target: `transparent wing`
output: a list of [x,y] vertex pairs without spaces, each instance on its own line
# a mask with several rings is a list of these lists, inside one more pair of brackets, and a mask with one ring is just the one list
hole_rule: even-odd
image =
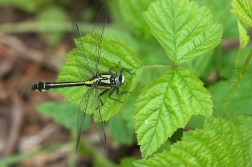
[[[82,37],[78,26],[76,22],[73,21],[72,24],[72,31],[73,41],[77,47],[74,51],[75,53],[75,57],[76,67],[77,67],[80,74],[83,78],[84,79],[89,79],[96,74],[95,73],[95,72],[91,66],[91,64],[88,58],[86,50],[85,50],[83,42],[81,38]],[[83,70],[83,68],[86,68],[88,72],[88,73]]]
[[99,110],[99,117],[100,121],[99,119],[100,122],[94,122],[97,133],[104,148],[105,150],[106,148],[106,136],[104,127],[104,123],[100,114],[101,114],[100,111],[100,107],[96,110]]
[[[73,37],[78,47],[75,51],[75,54],[78,54],[75,59],[77,68],[78,68],[79,72],[83,78],[87,78],[87,76],[89,73],[89,79],[93,77],[99,73],[99,66],[101,50],[101,46],[103,33],[104,29],[107,19],[107,10],[105,6],[101,8],[101,9],[96,19],[92,32],[91,44],[95,47],[90,46],[91,55],[95,57],[95,65],[91,64],[86,54],[87,54],[86,49],[85,51],[84,45],[81,39],[81,34],[79,30],[78,26],[74,21],[72,24],[72,29]],[[98,91],[98,85],[91,88],[84,94],[79,107],[77,122],[77,139],[76,148],[77,150],[83,127],[86,114],[94,113],[98,116],[98,120],[94,121],[96,129],[102,144],[106,148],[106,138],[102,116],[100,110],[100,101]],[[88,71],[87,75],[84,71],[82,67],[86,67]]]
[[77,135],[76,150],[78,147],[79,143],[86,115],[86,114],[90,114],[95,112],[99,112],[97,113],[99,116],[99,122],[95,121],[97,122],[94,121],[96,129],[97,132],[101,142],[105,148],[106,146],[106,137],[104,128],[104,124],[102,120],[102,117],[100,111],[100,102],[98,94],[98,89],[94,88],[89,88],[87,92],[84,95],[80,103],[78,112],[77,123]]
[[[95,89],[94,94],[95,92],[95,97],[97,97],[96,101],[98,102],[96,107],[95,110],[96,113],[93,116],[95,126],[97,133],[104,148],[105,150],[106,146],[106,136],[105,131],[104,124],[101,113],[100,108],[101,110],[101,105],[99,95],[98,89]],[[95,120],[95,115],[99,116],[98,117],[98,120]]]
[[102,39],[104,28],[106,24],[107,18],[107,10],[105,6],[103,6],[99,12],[95,21],[95,24],[92,31],[92,34],[91,34],[93,38],[90,39],[92,39],[92,43],[94,43],[95,47],[91,48],[91,53],[96,56],[96,61],[95,72],[98,73],[99,73],[99,69],[100,57],[101,51]]
[[89,88],[91,89],[87,89],[89,90],[84,94],[79,106],[78,114],[77,119],[77,135],[76,150],[77,150],[79,143],[80,139],[84,124],[85,119],[88,106],[88,103],[91,97],[93,89]]

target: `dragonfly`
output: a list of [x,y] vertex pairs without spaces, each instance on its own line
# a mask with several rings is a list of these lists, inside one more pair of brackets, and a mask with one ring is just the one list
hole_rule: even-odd
[[125,79],[123,72],[125,71],[130,74],[134,74],[125,68],[121,68],[117,73],[113,73],[113,69],[118,68],[120,64],[120,62],[114,67],[110,68],[106,73],[100,73],[99,68],[101,53],[101,48],[104,29],[107,19],[107,10],[105,6],[103,6],[98,14],[91,34],[93,42],[96,43],[92,50],[90,47],[92,57],[95,56],[94,63],[89,60],[87,54],[88,54],[85,48],[83,43],[81,34],[78,26],[74,21],[72,24],[72,31],[73,37],[77,43],[78,49],[73,51],[76,54],[81,55],[83,61],[75,60],[76,66],[77,67],[81,66],[86,68],[88,70],[84,72],[82,68],[77,68],[82,77],[84,81],[66,82],[49,82],[41,81],[36,84],[32,85],[31,90],[35,91],[44,92],[51,89],[72,87],[77,86],[84,86],[88,87],[88,91],[84,92],[81,100],[79,104],[78,114],[77,119],[77,136],[76,149],[77,151],[82,132],[87,110],[93,111],[98,113],[98,120],[95,121],[93,116],[94,123],[99,137],[104,149],[106,148],[106,136],[104,128],[104,122],[102,118],[101,112],[101,108],[104,104],[101,99],[101,97],[108,92],[108,97],[113,100],[122,103],[122,101],[112,97],[112,94],[116,93],[117,96],[131,92],[126,91],[120,92],[119,87],[124,83]]

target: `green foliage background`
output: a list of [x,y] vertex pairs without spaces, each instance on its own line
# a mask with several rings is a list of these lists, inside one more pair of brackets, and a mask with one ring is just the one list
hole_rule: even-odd
[[[133,90],[132,94],[128,94],[119,99],[126,101],[122,104],[117,103],[104,96],[105,105],[102,111],[104,120],[108,121],[106,128],[115,142],[130,145],[136,142],[140,147],[143,159],[139,160],[124,158],[120,165],[131,165],[134,160],[134,166],[251,166],[252,149],[251,145],[252,141],[252,83],[251,46],[248,42],[250,38],[247,34],[246,28],[251,27],[252,19],[251,13],[252,5],[251,1],[246,0],[222,1],[200,0],[191,1],[185,0],[123,0],[119,1],[107,1],[108,10],[113,23],[109,23],[105,30],[101,62],[101,72],[106,72],[109,68],[114,67],[120,60],[122,66],[137,74],[133,76],[129,76],[121,90]],[[69,119],[69,112],[77,111],[75,106],[65,112],[55,109],[57,105],[48,103],[39,105],[37,109],[42,113],[51,117],[75,134],[74,126],[76,123],[74,119]],[[78,71],[74,66],[73,51],[68,54],[69,59],[65,64],[58,77],[58,81],[74,81],[82,78],[78,75]],[[71,88],[65,91],[58,90],[69,102],[78,103],[86,89]],[[235,48],[225,51],[222,41],[239,38],[240,47]],[[82,39],[87,48],[93,47],[88,35]],[[173,135],[180,127],[188,129],[178,137]],[[34,13],[35,4],[24,10]],[[84,154],[88,147],[84,144],[79,151]],[[103,159],[108,166],[114,165],[108,159]],[[94,157],[96,165],[103,160]],[[23,4],[16,3],[17,7],[24,8]],[[43,19],[42,13],[38,18],[38,22]],[[214,73],[215,79],[209,79]],[[171,146],[167,146],[167,142],[171,142]],[[56,38],[49,40],[54,43]],[[60,17],[65,18],[63,13]],[[53,109],[54,114],[50,113]],[[71,142],[75,142],[75,138]]]

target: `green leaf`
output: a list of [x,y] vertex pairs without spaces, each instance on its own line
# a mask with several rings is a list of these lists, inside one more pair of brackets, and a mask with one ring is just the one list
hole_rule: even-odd
[[[246,143],[246,146],[249,153],[250,158],[251,160],[252,155],[252,141],[251,143],[252,137],[252,128],[251,124],[252,120],[251,122],[251,117],[243,116],[239,116],[232,120],[236,125],[239,130],[239,131],[242,135],[243,136]],[[249,162],[252,163],[251,161]]]
[[[251,105],[252,103],[252,89],[251,85],[252,85],[251,75],[245,75],[240,84],[233,99],[231,104],[230,105],[230,112],[229,110],[230,115],[234,115],[247,114],[252,115]],[[233,80],[230,80],[226,81],[221,81],[209,88],[209,90],[213,97],[213,103],[215,107],[214,110],[214,114],[219,116],[223,114],[224,108],[230,93]]]
[[[159,148],[155,153],[155,154],[160,153],[164,151],[170,151],[170,146],[171,148],[172,142],[170,138],[169,140],[167,140],[164,144],[159,147]],[[179,140],[181,140],[180,138]]]
[[239,21],[238,22],[239,36],[240,45],[241,49],[244,49],[247,45],[249,41],[250,38],[247,34],[247,32],[245,28],[241,25]]
[[[122,72],[125,77],[125,81],[124,85],[120,86],[120,92],[127,91],[132,91],[136,85],[139,79],[142,70],[141,66],[140,61],[134,53],[125,45],[117,41],[108,40],[103,37],[101,56],[99,68],[99,73],[107,73],[110,68],[117,66],[120,61],[120,64],[118,68],[111,70],[115,73],[118,72],[121,68],[125,68],[134,74],[131,75],[126,72]],[[82,81],[87,80],[92,78],[86,78],[86,74],[88,74],[88,70],[83,61],[85,61],[83,56],[86,56],[89,61],[91,65],[95,65],[95,56],[91,55],[91,50],[95,50],[97,46],[94,43],[95,40],[91,40],[89,35],[82,38],[84,47],[86,51],[86,55],[79,55],[80,51],[78,47],[73,51],[68,54],[68,61],[64,64],[63,68],[58,76],[58,80],[57,81],[61,82],[78,81]],[[109,119],[118,112],[122,105],[122,103],[115,101],[108,97],[108,92],[100,98],[104,104],[102,107],[101,112],[103,120],[107,121]],[[77,104],[79,104],[88,87],[80,86],[82,87],[72,87],[61,89],[56,89],[54,90],[60,93],[70,102]],[[126,93],[117,97],[116,93],[112,95],[112,97],[124,102],[131,93]],[[87,114],[94,114],[94,115],[96,121],[98,117],[97,112],[87,110]],[[103,90],[99,90],[100,93]]]
[[218,45],[221,41],[222,33],[222,26],[219,24],[212,24],[212,16],[209,10],[205,7],[199,7],[194,1],[182,0],[174,0],[166,1],[158,0],[150,5],[148,11],[144,13],[144,17],[150,28],[152,33],[162,46],[173,63],[178,64],[188,61],[212,49]]
[[252,156],[252,146],[251,142],[252,136],[252,129],[251,127],[252,121],[251,117],[244,117],[224,118],[215,118],[209,119],[206,122],[203,130],[198,130],[187,132],[185,132],[182,141],[177,143],[172,146],[170,152],[164,152],[160,154],[157,154],[153,157],[147,160],[141,160],[134,162],[134,165],[139,166],[148,166],[152,167],[169,166],[251,166],[252,164],[251,160]]
[[[76,105],[69,103],[61,103],[63,104],[52,102],[46,102],[48,103],[41,104],[35,107],[41,113],[50,117],[54,119],[54,121],[62,125],[66,128],[73,132],[75,132],[77,129],[77,118],[78,108]],[[91,120],[89,116],[86,117],[84,124],[84,129],[85,129],[89,128],[90,122]]]
[[205,120],[205,117],[200,115],[196,115],[198,116],[192,116],[189,122],[188,121],[188,126],[190,129],[201,128],[202,128]]
[[136,0],[138,1],[132,0],[129,0],[125,1],[119,1],[120,7],[125,21],[129,27],[132,31],[134,33],[139,36],[150,36],[149,28],[145,22],[142,15],[144,11],[146,11],[150,3],[154,1],[152,0]]
[[155,80],[147,86],[137,100],[136,105],[137,105],[135,115],[135,128],[136,128],[138,144],[142,146],[140,148],[144,158],[149,156],[161,146],[178,128],[183,128],[187,123],[192,115],[202,114],[200,115],[210,116],[212,112],[212,102],[210,98],[211,96],[203,86],[203,83],[194,75],[192,71],[186,68],[177,68],[177,69],[168,71],[162,74],[159,78]]
[[240,20],[247,24],[251,27],[252,27],[252,4],[250,0],[233,0],[231,4],[232,8],[230,11]]
[[238,73],[238,75],[239,75],[241,71],[240,71],[241,69],[240,68],[241,58],[243,54],[244,50],[248,43],[250,39],[250,38],[247,34],[247,32],[245,28],[241,25],[239,21],[238,21],[239,37],[240,47],[238,57],[236,61],[236,69]]

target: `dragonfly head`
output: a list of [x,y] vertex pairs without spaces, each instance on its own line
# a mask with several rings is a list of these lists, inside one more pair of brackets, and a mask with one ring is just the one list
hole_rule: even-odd
[[124,77],[120,71],[119,73],[118,71],[117,75],[116,79],[117,77],[116,81],[116,85],[117,87],[121,86],[124,82]]

